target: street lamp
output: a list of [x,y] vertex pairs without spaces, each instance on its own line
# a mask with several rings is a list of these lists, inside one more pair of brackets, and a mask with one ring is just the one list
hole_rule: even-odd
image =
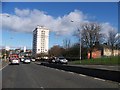
[[[81,42],[81,32],[77,25],[76,24],[77,29],[79,32],[80,44],[79,42],[80,46],[79,44],[80,48],[80,52],[79,50],[80,54],[80,58],[79,56],[80,62],[81,64],[81,45],[82,47]],[[71,20],[72,23],[75,21]]]

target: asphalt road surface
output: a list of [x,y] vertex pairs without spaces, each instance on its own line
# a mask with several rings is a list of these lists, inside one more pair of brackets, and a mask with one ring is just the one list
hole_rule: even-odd
[[119,87],[118,83],[110,81],[103,80],[96,78],[79,74],[77,74],[60,70],[49,68],[44,66],[38,65],[34,63],[28,64],[22,64],[22,63],[19,65],[9,65],[2,70],[2,88],[117,88]]

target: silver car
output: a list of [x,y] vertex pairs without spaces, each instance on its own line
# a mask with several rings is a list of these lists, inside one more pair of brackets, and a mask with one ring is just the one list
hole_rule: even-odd
[[24,58],[21,58],[21,62],[25,61],[24,60]]
[[11,60],[11,64],[18,64],[19,66],[20,60],[18,58],[14,58],[12,59]]
[[68,60],[63,57],[59,57],[55,59],[55,63],[64,64],[68,64]]

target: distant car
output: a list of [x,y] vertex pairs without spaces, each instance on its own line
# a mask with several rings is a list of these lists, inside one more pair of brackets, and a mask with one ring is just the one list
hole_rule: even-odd
[[55,63],[55,60],[53,58],[52,63]]
[[55,59],[55,63],[64,64],[68,64],[68,60],[63,57],[59,57]]
[[55,62],[54,58],[53,60],[50,60],[47,62],[51,63],[55,63]]
[[10,60],[11,63],[9,64],[18,64],[19,66],[20,60],[18,58],[14,58]]
[[24,60],[24,58],[19,59],[21,60],[22,63]]
[[55,61],[56,57],[50,57],[48,61],[50,63],[55,63]]
[[35,62],[35,59],[33,58],[30,60],[33,62]]
[[31,59],[29,58],[25,58],[23,62],[24,63],[31,63]]

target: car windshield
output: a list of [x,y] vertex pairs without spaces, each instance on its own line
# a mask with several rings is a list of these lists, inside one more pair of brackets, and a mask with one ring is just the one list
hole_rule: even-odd
[[29,59],[31,58],[27,58],[25,59]]
[[66,59],[64,57],[60,57],[59,59]]
[[18,58],[11,58],[11,60],[18,60]]

